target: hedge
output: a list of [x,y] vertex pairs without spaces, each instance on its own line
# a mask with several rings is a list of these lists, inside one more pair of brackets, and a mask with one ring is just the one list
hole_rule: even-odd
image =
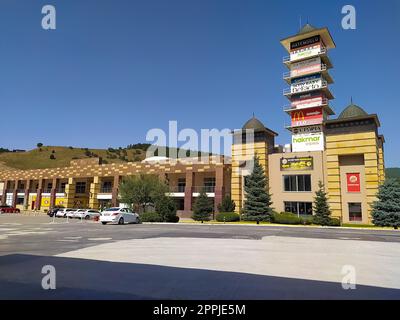
[[166,217],[166,221],[163,221],[163,219],[160,214],[159,214],[155,212],[146,212],[139,215],[142,222],[170,222],[175,223],[179,222],[179,217],[175,215],[169,215]]
[[290,224],[294,225],[303,224],[304,220],[296,215],[292,213],[284,212],[280,213],[274,213],[272,217],[272,221],[275,223],[282,224]]
[[218,213],[216,216],[216,221],[221,222],[231,222],[240,221],[240,215],[236,213]]

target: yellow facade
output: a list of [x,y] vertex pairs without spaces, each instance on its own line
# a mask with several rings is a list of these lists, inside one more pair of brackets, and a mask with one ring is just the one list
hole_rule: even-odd
[[376,199],[376,195],[379,185],[382,181],[382,174],[379,173],[381,169],[379,163],[379,157],[378,138],[375,132],[350,133],[346,134],[328,135],[326,139],[327,178],[327,187],[329,195],[329,200],[332,211],[332,216],[339,218],[343,218],[342,198],[342,188],[340,174],[340,169],[339,156],[362,155],[364,159],[365,177],[365,186],[366,199],[368,207],[367,212],[369,223],[371,220],[371,205]]

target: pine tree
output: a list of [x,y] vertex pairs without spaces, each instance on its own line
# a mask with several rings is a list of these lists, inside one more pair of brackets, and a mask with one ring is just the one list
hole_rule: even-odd
[[400,225],[400,183],[395,179],[386,179],[384,183],[380,187],[377,195],[378,201],[374,202],[372,206],[372,212],[373,224],[380,226],[387,226],[394,227],[396,230]]
[[331,221],[330,217],[331,213],[328,201],[327,194],[325,191],[325,187],[321,181],[318,182],[319,190],[315,193],[316,195],[314,199],[314,210],[315,214],[313,218],[313,222],[316,224],[325,225],[330,225]]
[[259,164],[259,159],[256,155],[253,160],[253,171],[246,179],[245,187],[244,187],[246,194],[246,199],[244,205],[243,212],[242,210],[244,220],[257,221],[271,221],[272,211],[271,204],[272,206],[271,196],[268,191],[267,180],[263,167]]
[[211,200],[208,197],[204,189],[203,189],[200,194],[197,198],[194,204],[192,219],[198,221],[206,221],[210,220],[210,215],[213,211],[213,204]]
[[221,203],[221,204],[218,205],[218,211],[220,212],[227,213],[234,212],[236,207],[235,203],[228,194],[223,199]]

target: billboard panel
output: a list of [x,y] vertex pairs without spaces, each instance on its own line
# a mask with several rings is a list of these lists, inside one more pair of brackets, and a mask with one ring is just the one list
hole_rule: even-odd
[[320,35],[315,35],[315,36],[292,42],[290,44],[290,50],[292,51],[300,48],[303,47],[309,46],[318,43],[322,42],[321,41]]
[[318,133],[322,132],[322,126],[320,125],[315,125],[313,126],[301,127],[297,127],[292,129],[293,134],[303,134],[314,133]]
[[315,108],[304,109],[293,111],[291,113],[291,125],[292,127],[303,126],[307,126],[311,125],[322,124],[323,120],[323,111],[321,107],[317,107]]
[[295,108],[298,109],[316,107],[321,106],[326,98],[325,99],[324,95],[319,92],[312,92],[306,94],[300,95],[296,95],[291,97],[291,108]]
[[361,192],[360,177],[360,173],[348,173],[346,174],[347,186],[347,191],[350,192]]
[[316,151],[320,151],[324,150],[324,136],[322,132],[318,132],[314,133],[296,134],[292,135],[292,148],[293,152]]
[[280,165],[281,172],[282,171],[295,171],[312,170],[313,168],[313,157],[295,157],[293,158],[281,158]]
[[290,52],[290,61],[294,61],[306,58],[315,56],[321,53],[322,46],[319,44],[315,44],[313,45],[299,48],[294,50]]
[[322,79],[321,75],[317,74],[317,75],[308,76],[295,79],[294,78],[291,82],[291,93],[293,94],[311,90],[313,90],[322,88]]
[[320,56],[315,58],[309,59],[295,63],[294,62],[291,66],[291,77],[295,77],[321,71],[321,60]]

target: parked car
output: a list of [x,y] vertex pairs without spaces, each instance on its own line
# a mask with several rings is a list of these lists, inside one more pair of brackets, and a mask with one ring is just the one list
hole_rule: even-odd
[[72,210],[67,212],[66,216],[69,218],[75,218],[78,216],[76,216],[78,212],[84,211],[86,209],[74,209]]
[[7,205],[1,205],[0,208],[0,213],[20,213],[20,209]]
[[80,209],[76,211],[75,210],[74,217],[77,218],[88,220],[96,218],[101,216],[101,214],[98,210],[90,209]]
[[60,209],[58,212],[57,210],[56,217],[61,217],[65,218],[67,217],[67,213],[73,211],[77,210],[76,209],[68,208],[62,208],[64,209]]
[[100,220],[103,225],[107,224],[108,223],[116,223],[120,224],[131,223],[140,223],[140,218],[138,214],[131,211],[130,209],[126,208],[113,207],[105,210],[101,212]]
[[55,208],[48,210],[47,215],[50,215],[48,216],[52,217],[57,214],[57,212],[61,210],[63,208]]

